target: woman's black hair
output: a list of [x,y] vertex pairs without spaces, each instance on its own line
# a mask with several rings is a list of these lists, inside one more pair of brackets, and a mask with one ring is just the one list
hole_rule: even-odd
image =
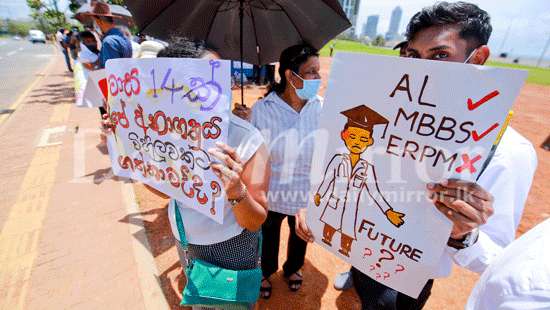
[[300,66],[306,62],[312,56],[319,57],[319,51],[307,44],[299,44],[287,48],[281,53],[279,61],[279,68],[278,70],[280,78],[280,83],[273,82],[270,86],[268,92],[274,91],[279,94],[283,92],[286,88],[287,82],[285,74],[286,70],[289,69],[294,72],[298,74]]

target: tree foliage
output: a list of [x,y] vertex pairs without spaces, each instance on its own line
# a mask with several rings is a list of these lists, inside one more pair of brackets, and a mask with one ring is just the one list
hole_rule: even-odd
[[49,0],[45,1],[39,0],[26,0],[27,4],[31,11],[31,16],[37,23],[39,28],[43,31],[47,33],[51,33],[60,28],[66,27],[68,26],[66,18],[64,13],[59,10],[58,0]]
[[372,41],[372,45],[377,46],[384,46],[385,44],[385,40],[383,36],[379,35]]

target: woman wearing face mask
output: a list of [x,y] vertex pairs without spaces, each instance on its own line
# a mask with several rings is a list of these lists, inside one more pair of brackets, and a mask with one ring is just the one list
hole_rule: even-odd
[[295,234],[295,215],[299,209],[306,207],[309,195],[311,162],[314,148],[313,132],[318,128],[318,121],[323,99],[317,94],[321,84],[319,55],[317,50],[308,45],[297,45],[288,48],[282,52],[279,62],[280,66],[278,71],[281,78],[279,83],[272,85],[269,94],[253,106],[250,117],[250,122],[263,133],[270,150],[272,172],[268,196],[269,210],[266,222],[262,226],[263,239],[262,254],[262,269],[264,278],[262,282],[261,296],[266,299],[271,296],[271,287],[270,276],[277,271],[281,223],[286,216],[288,221],[290,233],[288,244],[287,259],[283,266],[284,276],[291,291],[299,290],[302,283],[302,274],[300,270],[304,263],[307,244]]

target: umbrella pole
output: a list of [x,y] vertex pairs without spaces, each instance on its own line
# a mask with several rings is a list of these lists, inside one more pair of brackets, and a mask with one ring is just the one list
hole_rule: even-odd
[[243,56],[243,47],[244,49],[243,42],[243,29],[244,7],[244,0],[240,0],[239,3],[239,9],[240,31],[240,71],[241,101],[241,105],[245,106],[244,101],[244,85],[243,81],[244,77]]

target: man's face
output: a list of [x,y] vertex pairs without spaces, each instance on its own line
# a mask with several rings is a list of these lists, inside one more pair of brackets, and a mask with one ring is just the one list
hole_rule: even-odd
[[[470,55],[471,51],[478,47],[473,43],[459,36],[460,29],[457,25],[442,25],[440,26],[432,26],[418,32],[413,39],[409,41],[406,51],[406,57],[443,61],[460,62],[465,62]],[[480,53],[480,55],[472,55],[478,57],[472,57],[469,63],[479,64],[483,64],[488,56],[488,48],[483,46],[472,53]],[[487,55],[481,55],[486,52]]]
[[341,137],[350,153],[359,154],[363,153],[369,146],[373,144],[373,140],[371,136],[371,132],[365,129],[356,127],[349,127],[341,133]]

